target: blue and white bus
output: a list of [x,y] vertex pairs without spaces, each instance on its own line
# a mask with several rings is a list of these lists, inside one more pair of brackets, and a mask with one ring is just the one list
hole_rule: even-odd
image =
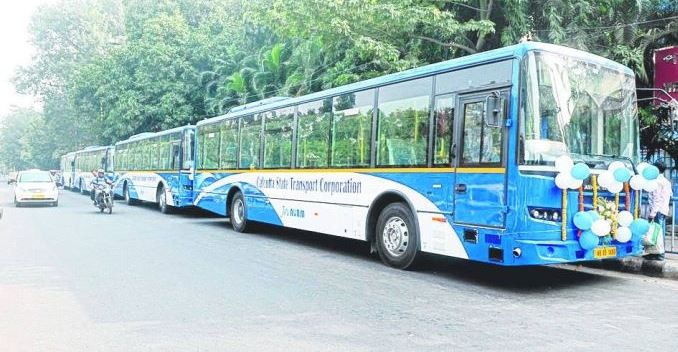
[[77,191],[83,194],[91,192],[91,187],[90,182],[94,176],[93,172],[101,168],[105,170],[106,176],[111,179],[115,178],[113,167],[114,149],[112,146],[91,146],[79,151],[75,152],[74,159],[73,175],[71,187],[71,190]]
[[71,152],[64,155],[60,158],[60,171],[61,173],[60,178],[60,182],[64,189],[71,189],[73,186],[74,175],[75,163],[75,152]]
[[157,203],[160,210],[165,214],[175,208],[192,206],[193,197],[192,190],[194,143],[194,126],[186,126],[155,133],[144,133],[130,137],[128,140],[116,143],[115,148],[116,157],[115,167],[118,178],[114,186],[114,191],[116,195],[124,198],[128,204],[132,205],[139,201]]
[[[420,251],[502,265],[530,265],[581,261],[638,254],[641,248],[637,228],[627,216],[637,207],[638,192],[627,188],[639,157],[634,74],[629,68],[595,55],[554,45],[528,42],[360,82],[296,98],[275,99],[234,109],[226,115],[201,121],[196,128],[195,206],[229,217],[235,231],[246,231],[253,221],[368,241],[386,264],[402,269],[410,266]],[[621,168],[613,176],[622,180],[623,193],[608,174]],[[629,227],[635,228],[631,239]]]

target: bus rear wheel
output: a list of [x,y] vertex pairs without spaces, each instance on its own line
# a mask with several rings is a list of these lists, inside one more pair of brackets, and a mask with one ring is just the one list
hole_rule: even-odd
[[124,199],[127,205],[134,205],[136,204],[136,200],[131,197],[127,184],[126,182],[123,187],[123,193]]
[[247,213],[246,205],[243,194],[239,191],[234,194],[231,202],[229,214],[232,227],[234,231],[239,232],[246,232],[248,228]]
[[401,269],[407,269],[413,264],[418,251],[418,229],[414,220],[414,216],[408,206],[403,203],[391,203],[382,210],[377,221],[376,234],[376,243],[378,252],[381,260],[386,264],[393,267]]

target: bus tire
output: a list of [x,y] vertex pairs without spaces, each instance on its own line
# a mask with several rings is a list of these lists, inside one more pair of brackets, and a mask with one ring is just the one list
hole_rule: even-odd
[[414,263],[418,250],[419,235],[414,216],[408,206],[400,202],[388,204],[381,212],[378,219],[376,229],[376,246],[381,260],[386,264],[393,267],[401,269],[407,269]]
[[231,224],[234,231],[242,233],[247,231],[248,227],[247,214],[246,203],[242,192],[238,191],[234,194],[231,202],[230,207],[229,215]]
[[166,214],[172,213],[171,212],[171,208],[167,203],[166,197],[166,193],[164,188],[165,187],[161,185],[157,187],[156,195],[156,199],[158,203],[158,207],[161,213]]
[[133,206],[131,205],[136,205],[136,200],[132,198],[129,192],[128,186],[126,182],[125,181],[123,188],[123,196],[126,203],[128,205]]

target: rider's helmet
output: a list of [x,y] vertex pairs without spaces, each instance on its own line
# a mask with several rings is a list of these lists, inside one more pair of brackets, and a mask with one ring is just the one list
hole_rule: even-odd
[[97,176],[101,178],[103,178],[105,176],[105,172],[104,169],[101,168],[97,170]]

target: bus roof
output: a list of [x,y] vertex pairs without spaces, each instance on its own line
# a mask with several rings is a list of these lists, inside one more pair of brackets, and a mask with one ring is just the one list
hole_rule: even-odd
[[513,58],[521,58],[529,51],[537,50],[550,52],[582,59],[621,71],[632,76],[634,72],[627,67],[608,59],[586,52],[558,45],[530,41],[514,45],[440,62],[366,80],[294,98],[275,97],[269,101],[268,99],[236,107],[224,115],[198,121],[197,126],[214,123],[230,118],[303,103],[330,97],[351,92],[359,91],[376,87],[389,83],[394,83],[445,72]]
[[157,132],[146,132],[134,135],[125,140],[115,143],[116,146],[122,144],[129,143],[135,141],[147,139],[160,136],[178,132],[188,129],[195,129],[195,125],[188,125],[182,126],[170,129]]
[[89,146],[82,149],[72,153],[77,154],[78,154],[86,152],[97,151],[108,149],[114,147],[112,146]]

